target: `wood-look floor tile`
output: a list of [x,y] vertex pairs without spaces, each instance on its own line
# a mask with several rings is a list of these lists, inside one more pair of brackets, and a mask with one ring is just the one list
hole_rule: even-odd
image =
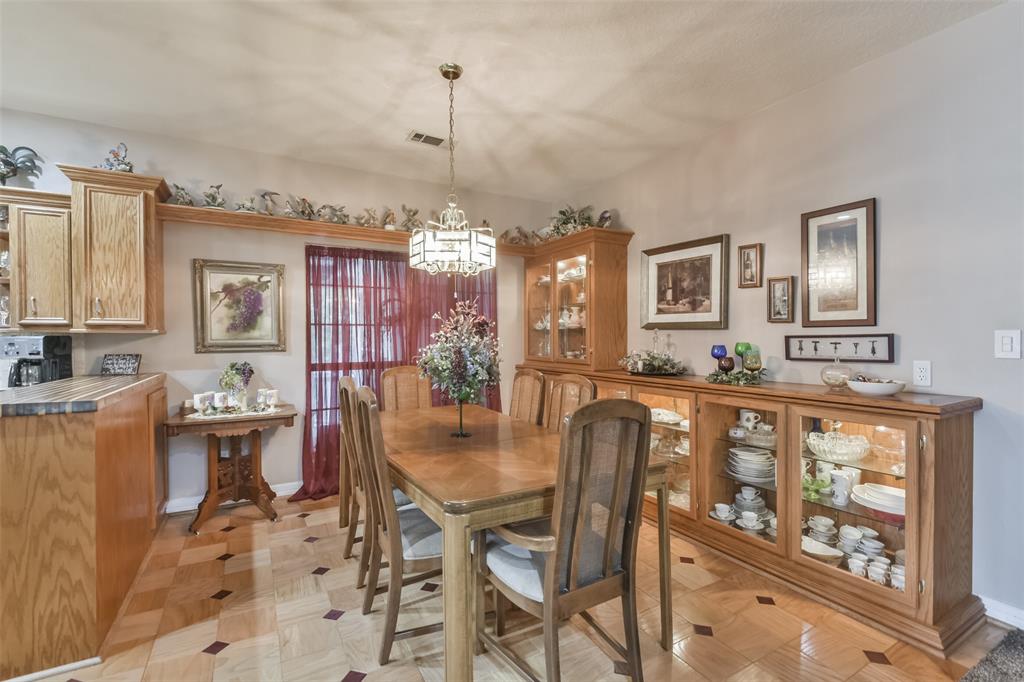
[[845,678],[852,676],[868,663],[864,648],[855,643],[855,638],[848,638],[845,633],[824,625],[820,625],[811,628],[800,637],[800,648],[803,654]]
[[673,598],[672,609],[690,622],[708,625],[713,625],[727,621],[734,617],[735,613],[713,599],[696,592],[690,593]]
[[231,641],[229,646],[215,656],[214,682],[279,682],[281,678],[281,663],[277,632],[272,632],[259,637]]
[[922,678],[909,675],[895,666],[870,663],[849,678],[849,682],[925,682],[925,680],[937,682],[941,680],[949,679],[944,676],[936,678]]
[[727,682],[788,682],[784,678],[780,677],[774,673],[755,662],[728,678]]
[[848,642],[865,650],[884,651],[897,643],[896,639],[843,613],[833,612],[821,625],[842,633]]
[[144,639],[152,639],[157,635],[163,614],[162,608],[151,611],[131,614],[124,614],[116,620],[107,635],[102,652],[105,656],[110,646],[127,642],[134,642]]
[[166,587],[144,591],[134,591],[127,600],[127,602],[124,612],[125,615],[131,615],[156,610],[162,609],[166,601],[170,588]]
[[214,559],[206,561],[188,564],[178,566],[175,572],[173,583],[176,585],[189,583],[204,579],[213,579],[218,578],[224,574],[225,562]]
[[181,552],[178,565],[179,567],[191,564],[214,560],[228,551],[226,542],[221,541],[203,546],[185,549]]
[[692,668],[711,680],[723,680],[738,672],[749,665],[751,661],[741,654],[728,646],[716,636],[706,636],[694,634],[675,643],[673,647],[673,652]]
[[160,554],[151,554],[146,561],[143,567],[143,573],[147,573],[152,571],[176,567],[179,561],[180,552],[171,552]]
[[968,636],[963,641],[949,657],[952,661],[969,669],[975,665],[995,646],[1004,638],[1008,631],[1005,626],[985,621]]
[[899,642],[884,652],[891,664],[910,676],[923,680],[959,680],[968,669],[953,660],[945,659],[939,659],[928,654],[923,651],[903,642]]
[[763,657],[756,662],[759,669],[767,672],[787,682],[840,682],[848,676],[836,672],[827,665],[821,663],[802,653],[797,642],[776,649]]
[[221,609],[221,603],[217,600],[206,598],[183,602],[171,602],[164,608],[160,626],[158,631],[160,635],[177,632],[196,624],[212,625],[215,632],[219,614]]
[[696,564],[683,563],[676,560],[671,565],[671,572],[673,580],[676,580],[692,590],[696,590],[708,586],[720,580],[719,576],[712,572]]
[[767,628],[747,617],[745,613],[741,613],[732,619],[714,627],[715,637],[753,662],[769,653],[792,638]]
[[202,653],[195,653],[177,657],[150,661],[142,678],[143,682],[208,682],[212,680],[215,666],[215,656]]
[[177,570],[176,566],[140,572],[132,586],[131,591],[138,592],[168,587],[173,584]]
[[234,642],[250,639],[277,632],[276,608],[272,604],[256,608],[223,613],[219,620],[217,639],[223,641]]

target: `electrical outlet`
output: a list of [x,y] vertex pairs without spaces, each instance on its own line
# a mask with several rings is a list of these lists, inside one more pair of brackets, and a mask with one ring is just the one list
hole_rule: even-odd
[[930,387],[932,384],[932,373],[931,362],[926,360],[913,361],[913,386]]

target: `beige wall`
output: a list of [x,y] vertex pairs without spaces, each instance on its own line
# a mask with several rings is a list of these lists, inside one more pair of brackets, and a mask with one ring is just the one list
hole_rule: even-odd
[[932,360],[934,392],[982,396],[986,405],[975,421],[975,585],[978,593],[1024,609],[1019,569],[1024,563],[1024,536],[1016,519],[1024,474],[1024,361],[993,359],[993,330],[1024,327],[1024,40],[1024,5],[1016,2],[985,13],[779,103],[721,131],[695,147],[670,154],[611,181],[577,192],[577,201],[618,207],[625,225],[637,232],[629,250],[629,346],[649,347],[651,333],[640,329],[639,266],[642,249],[723,233],[730,234],[733,254],[727,331],[669,331],[678,356],[699,374],[711,370],[710,345],[745,340],[761,345],[772,379],[817,384],[822,364],[784,362],[783,335],[813,332],[796,324],[766,324],[766,289],[737,289],[735,246],[755,242],[765,242],[765,274],[800,275],[800,213],[871,197],[877,197],[878,331],[897,334],[897,364],[864,368],[909,381],[912,360]]
[[[256,384],[280,388],[283,398],[305,409],[305,278],[304,245],[310,243],[386,248],[379,245],[238,230],[204,225],[168,223],[165,227],[164,246],[166,334],[158,336],[112,335],[75,336],[75,373],[97,373],[104,352],[142,352],[144,371],[167,371],[170,409],[199,390],[214,390],[219,372],[229,360],[242,356],[256,367]],[[93,166],[106,155],[107,148],[124,140],[138,172],[164,176],[170,182],[187,185],[196,194],[210,184],[223,182],[229,201],[260,189],[299,193],[317,202],[346,203],[354,212],[366,207],[399,206],[403,201],[425,214],[447,196],[445,186],[272,157],[3,109],[0,113],[1,138],[32,146],[46,158],[42,176],[33,184],[37,189],[69,193],[70,184],[54,165],[56,161]],[[194,354],[191,294],[191,259],[198,258],[284,263],[288,349],[285,353],[227,354]],[[509,396],[514,365],[522,358],[521,284],[522,258],[501,256],[498,263],[499,335],[502,346],[503,392]],[[172,438],[170,452],[170,497],[182,504],[195,504],[205,489],[204,443],[196,437]],[[541,225],[548,217],[546,204],[494,195],[466,192],[461,200],[472,220],[488,219],[498,232],[506,225]],[[265,435],[265,474],[270,484],[284,485],[300,480],[301,420],[293,427]],[[439,178],[446,179],[445,156],[437,156]]]

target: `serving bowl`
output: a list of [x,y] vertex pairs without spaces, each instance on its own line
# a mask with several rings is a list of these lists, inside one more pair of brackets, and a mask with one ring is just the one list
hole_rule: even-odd
[[874,396],[891,396],[904,390],[906,385],[905,382],[892,380],[878,381],[864,381],[848,380],[847,385],[854,391],[860,394]]
[[808,448],[821,459],[837,463],[844,463],[858,461],[869,453],[871,445],[867,438],[861,435],[851,435],[836,431],[832,431],[827,433],[813,432],[807,434],[806,443]]
[[834,566],[838,566],[845,556],[843,552],[821,542],[807,536],[801,536],[801,548],[803,552],[815,559]]

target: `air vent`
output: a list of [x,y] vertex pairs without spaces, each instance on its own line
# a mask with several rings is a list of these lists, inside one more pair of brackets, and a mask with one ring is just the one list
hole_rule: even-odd
[[420,143],[436,147],[439,147],[445,144],[446,140],[445,138],[438,137],[412,130],[407,138],[411,142]]

